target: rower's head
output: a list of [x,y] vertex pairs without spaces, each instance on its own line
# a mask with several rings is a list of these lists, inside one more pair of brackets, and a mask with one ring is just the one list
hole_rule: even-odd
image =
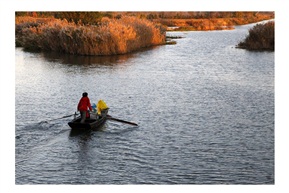
[[87,97],[88,95],[87,91],[86,93],[85,91],[82,95],[83,97]]

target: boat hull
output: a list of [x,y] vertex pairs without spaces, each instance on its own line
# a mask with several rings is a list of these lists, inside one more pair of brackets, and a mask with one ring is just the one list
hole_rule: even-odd
[[101,116],[100,116],[93,114],[90,115],[90,118],[86,118],[85,123],[81,123],[81,116],[77,117],[68,123],[72,130],[97,130],[106,122],[107,118],[107,116],[108,110],[104,110],[103,112],[102,110]]

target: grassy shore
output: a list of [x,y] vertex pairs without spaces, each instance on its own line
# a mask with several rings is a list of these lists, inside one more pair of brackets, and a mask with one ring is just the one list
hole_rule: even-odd
[[274,17],[271,15],[258,15],[260,16],[246,18],[248,17],[240,18],[217,18],[195,19],[156,19],[152,21],[160,23],[163,25],[167,27],[167,31],[199,31],[220,30],[227,30],[234,29],[234,26],[239,25],[243,25],[251,23],[255,23],[261,21],[272,19]]
[[123,54],[135,51],[147,47],[157,45],[164,44],[166,40],[166,36],[165,29],[160,25],[147,20],[126,16],[119,19],[110,19],[104,16],[98,25],[86,25],[79,23],[69,22],[65,19],[45,18],[23,17],[16,17],[16,46],[21,46],[28,50],[46,50],[81,55],[106,55]]
[[245,40],[241,42],[237,45],[237,48],[241,48],[249,50],[265,50],[274,51],[275,44],[274,37],[274,30],[275,22],[271,21],[263,24],[258,24],[253,27],[254,28],[249,29],[249,33]]

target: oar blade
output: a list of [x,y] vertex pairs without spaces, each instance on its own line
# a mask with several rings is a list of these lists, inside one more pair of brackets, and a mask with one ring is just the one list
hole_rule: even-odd
[[107,118],[110,120],[116,121],[128,124],[136,126],[138,126],[138,124],[136,123],[123,120],[115,118],[109,115],[107,115]]

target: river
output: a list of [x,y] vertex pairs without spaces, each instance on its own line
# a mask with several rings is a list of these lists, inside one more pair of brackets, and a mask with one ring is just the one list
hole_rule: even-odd
[[[169,35],[184,37],[176,40],[177,44],[160,46],[125,55],[106,57],[76,56],[64,54],[27,52],[20,48],[16,48],[15,87],[16,91],[15,180],[15,184],[274,184],[274,59],[274,52],[253,52],[234,48],[247,34],[252,25],[237,26],[235,30],[196,32],[168,32]],[[74,136],[70,135],[68,123],[73,117],[64,118],[52,121],[48,120],[72,114],[76,111],[76,107],[83,91],[87,91],[91,102],[95,103],[102,98],[110,108],[109,114],[115,117],[138,123],[138,127],[118,122],[107,121],[100,131],[94,131]]]

